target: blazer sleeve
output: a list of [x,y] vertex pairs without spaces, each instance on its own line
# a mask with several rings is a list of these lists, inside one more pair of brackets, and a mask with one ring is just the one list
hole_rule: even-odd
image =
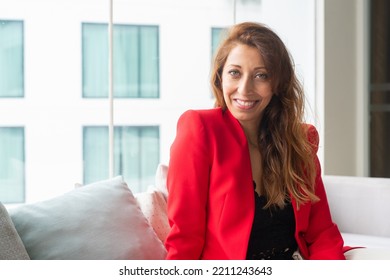
[[307,232],[305,234],[305,239],[308,246],[309,254],[309,259],[345,259],[343,252],[343,240],[336,224],[332,220],[327,198],[321,175],[321,166],[317,154],[319,139],[318,132],[314,126],[309,126],[308,133],[309,141],[314,145],[314,158],[317,169],[317,173],[315,183],[315,193],[320,199],[320,201],[312,203],[310,213]]
[[176,137],[171,147],[168,173],[167,177],[168,197],[168,217],[171,228],[166,240],[165,245],[167,249],[167,259],[200,259],[202,252],[204,243],[206,224],[206,207],[207,201],[210,166],[210,152],[208,146],[208,139],[205,127],[202,119],[199,113],[195,111],[187,111],[179,118]]

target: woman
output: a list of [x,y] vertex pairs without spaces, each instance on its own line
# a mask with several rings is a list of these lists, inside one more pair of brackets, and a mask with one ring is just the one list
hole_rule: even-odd
[[285,45],[275,33],[264,25],[248,22],[233,26],[215,56],[211,81],[216,101],[216,108],[207,110],[191,110],[184,113],[178,121],[177,134],[172,147],[167,181],[169,194],[168,201],[168,213],[171,230],[166,240],[167,259],[294,259],[300,256],[306,259],[344,259],[342,236],[332,220],[321,176],[320,164],[316,155],[319,141],[316,129],[310,125],[303,124],[304,102],[303,90],[295,75],[291,59]]

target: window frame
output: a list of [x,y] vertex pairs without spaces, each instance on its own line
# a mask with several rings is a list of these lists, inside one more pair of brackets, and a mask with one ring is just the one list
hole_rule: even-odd
[[[136,96],[119,96],[115,95],[115,85],[114,88],[114,99],[160,99],[161,84],[160,80],[160,25],[136,24],[113,24],[113,32],[115,38],[115,29],[119,27],[125,27],[136,28],[137,32],[137,40],[138,52],[137,56],[138,60],[137,62],[138,66],[137,75],[137,91]],[[141,60],[142,52],[141,44],[142,30],[144,28],[155,28],[156,34],[156,53],[157,57],[156,62],[156,92],[155,96],[143,96],[142,89],[142,80],[141,82],[142,68],[143,64]],[[85,54],[84,56],[85,48],[85,44],[84,40],[85,32],[84,26],[89,25],[98,25],[102,26],[107,29],[107,36],[108,34],[108,29],[109,25],[107,23],[99,22],[81,22],[81,68],[82,79],[81,86],[81,94],[83,99],[105,99],[109,98],[108,87],[108,80],[107,83],[107,94],[104,94],[104,96],[95,96],[85,94],[85,81],[86,77]],[[108,70],[108,65],[109,61],[108,52],[107,53],[107,72]],[[115,65],[113,65],[114,78],[115,80],[115,71],[116,73]],[[113,43],[115,47],[115,40]],[[103,75],[108,77],[108,71],[107,75]],[[114,80],[114,86],[116,83]]]
[[[122,130],[127,128],[136,129],[138,145],[142,145],[140,140],[142,135],[143,129],[155,129],[157,134],[156,144],[157,152],[156,154],[157,158],[156,166],[152,169],[153,178],[154,180],[155,171],[160,161],[161,137],[161,129],[160,125],[114,125],[114,135],[118,135],[118,129]],[[86,171],[86,154],[87,150],[86,135],[88,129],[92,128],[99,128],[105,130],[105,135],[102,137],[106,137],[108,143],[109,133],[109,129],[108,125],[86,125],[82,127],[82,150],[83,172],[83,184],[87,184],[92,183],[99,179],[92,179],[92,181],[87,180]],[[132,186],[133,190],[144,191],[145,185],[141,184],[141,182],[145,179],[142,174],[142,166],[144,159],[142,156],[143,149],[136,147],[139,152],[137,160],[138,172],[137,178],[124,178],[129,181],[131,180],[135,180],[139,182],[137,186]],[[118,156],[124,152],[120,149],[119,151],[114,149],[114,163],[117,159],[117,155]],[[117,170],[118,166],[114,165],[114,176],[122,175],[120,170]],[[109,164],[109,153],[107,153],[106,163]],[[114,142],[117,143],[122,140],[115,137]],[[108,169],[107,169],[107,174],[102,177],[102,179],[108,177]]]

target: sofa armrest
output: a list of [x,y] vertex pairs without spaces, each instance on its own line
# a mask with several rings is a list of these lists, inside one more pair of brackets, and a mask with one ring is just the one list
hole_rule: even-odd
[[7,210],[4,205],[0,203],[0,260],[28,260],[30,259],[20,237],[17,232],[13,223],[9,215]]

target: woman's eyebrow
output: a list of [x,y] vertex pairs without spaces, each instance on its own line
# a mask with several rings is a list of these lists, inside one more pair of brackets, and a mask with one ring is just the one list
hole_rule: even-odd
[[256,69],[254,70],[259,70],[263,69],[267,70],[265,66],[259,66],[254,68]]
[[226,66],[234,67],[241,68],[241,66],[236,64],[230,64]]

